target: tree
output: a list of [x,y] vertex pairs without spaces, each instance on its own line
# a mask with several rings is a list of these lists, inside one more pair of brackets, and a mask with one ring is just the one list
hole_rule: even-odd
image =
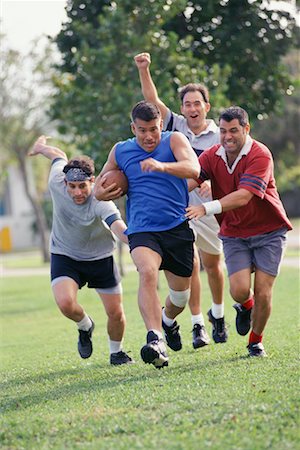
[[[42,206],[41,190],[32,193],[31,184],[28,175],[27,165],[28,163],[27,154],[35,139],[49,128],[47,124],[48,120],[45,114],[45,103],[50,91],[47,87],[47,74],[50,74],[50,59],[51,49],[47,47],[42,57],[39,56],[39,50],[36,44],[30,54],[23,56],[18,52],[7,47],[3,37],[1,49],[1,56],[0,85],[2,96],[0,102],[1,160],[1,182],[6,173],[5,168],[8,164],[13,162],[18,165],[24,184],[24,189],[32,206],[36,220],[36,224],[41,240],[41,250],[44,262],[49,261],[48,242],[48,230],[45,216]],[[40,183],[42,171],[38,170],[36,174],[36,182]]]
[[271,112],[282,106],[282,100],[290,86],[291,82],[287,68],[283,63],[282,59],[295,44],[297,35],[295,17],[285,10],[275,9],[277,3],[265,0],[212,0],[208,2],[204,0],[191,0],[187,2],[188,8],[178,14],[170,20],[165,29],[175,31],[181,39],[191,37],[192,51],[195,58],[204,59],[208,73],[213,64],[217,64],[222,68],[229,64],[231,71],[225,94],[231,104],[236,104],[246,109],[252,117],[265,118]]
[[[230,71],[227,67],[222,70],[215,64],[212,69],[212,75],[207,75],[203,62],[193,57],[187,41],[183,40],[179,42],[176,34],[164,32],[162,26],[178,13],[184,9],[186,2],[181,0],[167,2],[163,0],[149,2],[145,0],[133,1],[125,0],[113,2],[88,0],[82,1],[76,0],[68,3],[68,22],[64,24],[61,32],[57,37],[56,42],[62,56],[62,63],[58,67],[61,73],[55,80],[57,91],[52,108],[52,117],[59,120],[61,133],[71,135],[79,149],[93,157],[98,165],[102,165],[112,144],[131,135],[129,113],[133,104],[142,98],[137,71],[133,61],[133,56],[140,51],[149,50],[153,57],[153,76],[163,97],[170,106],[176,108],[178,103],[177,94],[178,87],[188,78],[196,80],[199,74],[210,82],[214,89],[216,109],[227,102],[223,94]],[[218,82],[213,86],[213,77],[218,78]]]
[[[55,40],[61,53],[62,61],[57,67],[60,73],[54,80],[57,91],[51,109],[51,117],[58,120],[60,132],[70,138],[77,148],[95,159],[97,168],[101,167],[113,143],[131,136],[129,111],[134,103],[142,98],[137,71],[133,62],[133,56],[140,51],[149,51],[152,56],[152,74],[162,100],[175,111],[179,110],[178,89],[187,82],[203,82],[209,87],[212,107],[211,117],[218,117],[220,110],[232,104],[238,104],[247,110],[255,130],[266,127],[265,119],[272,114],[276,117],[289,105],[290,120],[296,120],[295,111],[291,106],[293,102],[297,106],[294,86],[295,82],[283,57],[288,54],[296,41],[295,20],[288,12],[270,10],[271,1],[265,0],[191,0],[158,0],[154,1],[138,0],[74,0],[67,3],[68,20]],[[281,147],[274,154],[277,160],[277,166],[290,170],[292,157],[295,151]]]
[[278,188],[281,192],[297,190],[300,191],[300,149],[299,134],[300,112],[300,85],[299,62],[299,56],[297,51],[292,51],[285,57],[284,62],[294,80],[293,87],[292,86],[282,106],[280,113],[271,113],[268,119],[262,121],[258,121],[254,124],[253,131],[254,136],[259,140],[265,143],[271,150],[273,154],[275,162],[275,171]]

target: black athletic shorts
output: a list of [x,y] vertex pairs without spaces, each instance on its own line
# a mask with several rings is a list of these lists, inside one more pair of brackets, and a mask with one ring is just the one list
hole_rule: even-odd
[[179,276],[186,277],[190,277],[192,273],[194,252],[193,246],[194,240],[194,234],[189,226],[187,221],[186,221],[172,229],[160,232],[141,232],[128,235],[130,251],[137,247],[147,247],[158,253],[163,259],[159,270],[167,270]]
[[98,260],[88,261],[77,261],[65,255],[51,254],[51,281],[59,277],[66,276],[72,278],[78,285],[80,290],[87,282],[88,288],[102,288],[102,289],[114,287],[118,285],[121,279],[118,268],[112,256]]

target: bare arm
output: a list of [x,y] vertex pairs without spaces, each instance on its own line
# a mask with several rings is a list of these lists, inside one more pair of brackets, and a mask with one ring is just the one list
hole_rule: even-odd
[[200,173],[200,166],[197,157],[188,140],[182,133],[174,132],[171,137],[170,141],[170,145],[176,160],[176,162],[161,162],[152,158],[148,158],[140,163],[141,167],[144,172],[150,172],[154,171],[159,172],[164,172],[182,178],[198,178]]
[[48,145],[47,144],[47,140],[48,138],[46,136],[42,135],[36,141],[33,146],[31,150],[29,151],[28,156],[34,156],[40,154],[44,156],[52,161],[57,158],[62,158],[66,160],[67,162],[67,158],[66,153],[59,149],[59,148]]
[[101,177],[107,172],[114,169],[118,169],[119,168],[116,161],[115,157],[115,153],[116,145],[114,145],[109,154],[107,160],[103,166],[100,172],[100,177]]
[[[219,200],[221,207],[221,212],[225,212],[231,210],[247,205],[252,198],[254,194],[249,191],[245,189],[241,188],[225,196]],[[186,208],[187,213],[186,214],[187,219],[198,219],[206,215],[206,210],[204,204],[195,206],[191,205]],[[206,204],[213,203],[214,202],[209,202]]]
[[114,221],[111,225],[111,230],[120,240],[126,244],[128,244],[128,240],[127,235],[124,234],[125,230],[126,232],[127,227],[126,225],[122,219],[121,219]]
[[163,121],[164,120],[168,111],[168,107],[161,101],[158,95],[156,87],[152,79],[150,71],[151,58],[149,53],[140,53],[134,57],[135,62],[138,69],[141,85],[143,95],[145,100],[155,104],[159,109],[161,113]]
[[109,171],[115,169],[119,169],[115,159],[115,145],[111,150],[108,156],[107,160],[98,176],[95,181],[94,190],[94,195],[97,200],[107,201],[112,200],[119,198],[122,194],[121,188],[116,188],[116,182],[105,188],[104,186],[103,186],[106,180],[105,173]]
[[196,188],[199,187],[199,183],[195,180],[193,179],[189,179],[187,180],[188,184],[188,191],[190,192]]

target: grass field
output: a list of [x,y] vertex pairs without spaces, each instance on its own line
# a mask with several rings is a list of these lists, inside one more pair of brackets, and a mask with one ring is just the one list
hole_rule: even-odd
[[[299,373],[298,364],[299,350],[298,331],[299,319],[297,302],[299,293],[299,273],[297,269],[283,268],[275,286],[273,312],[265,336],[264,342],[269,358],[249,360],[246,349],[247,338],[237,336],[234,325],[235,313],[226,290],[226,316],[230,336],[227,344],[211,344],[205,348],[194,351],[191,345],[191,323],[187,309],[180,317],[180,321],[184,347],[180,353],[169,352],[170,366],[160,371],[142,362],[138,353],[145,340],[145,330],[136,305],[137,276],[133,270],[123,279],[127,328],[124,348],[136,359],[136,364],[126,367],[110,367],[105,327],[105,316],[97,296],[92,290],[84,289],[80,292],[80,301],[96,322],[94,337],[94,355],[88,360],[81,360],[77,353],[77,332],[74,324],[62,317],[54,303],[47,276],[5,278],[1,279],[1,409],[0,446],[3,450],[82,449],[126,449],[187,450],[191,449],[236,450],[286,450],[299,448]],[[202,274],[204,312],[210,307],[206,276]],[[160,293],[163,299],[167,291],[162,276]]]

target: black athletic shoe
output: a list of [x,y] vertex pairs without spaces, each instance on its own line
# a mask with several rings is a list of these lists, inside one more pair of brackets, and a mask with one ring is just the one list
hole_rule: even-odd
[[208,334],[204,325],[196,324],[195,324],[192,331],[193,337],[193,348],[195,349],[203,347],[209,344],[210,339],[209,338]]
[[207,312],[208,318],[212,325],[212,336],[215,343],[223,343],[227,342],[228,336],[227,329],[225,323],[224,317],[222,318],[216,319],[212,314],[211,309]]
[[81,357],[85,359],[90,357],[93,351],[92,340],[92,335],[95,325],[91,318],[92,324],[91,328],[88,331],[80,330],[79,329],[78,351]]
[[251,343],[253,344],[249,344],[247,347],[249,354],[250,357],[267,357],[267,355],[265,351],[262,343]]
[[112,353],[110,356],[110,364],[113,365],[132,364],[136,362],[131,358],[130,358],[128,354],[127,355],[124,351],[120,351],[116,353]]
[[251,326],[251,314],[252,308],[247,310],[247,309],[240,304],[236,302],[233,306],[237,313],[236,320],[236,329],[238,333],[239,334],[243,336],[247,334],[248,334],[249,331]]
[[177,351],[181,350],[182,347],[181,336],[179,332],[179,328],[180,328],[176,321],[174,323],[172,326],[167,326],[162,320],[162,327],[164,331],[165,337],[167,344],[172,350]]
[[158,337],[153,331],[149,331],[147,335],[147,344],[142,347],[141,352],[141,357],[143,361],[147,364],[152,364],[158,369],[168,366],[168,359],[169,359],[167,354],[165,345],[163,340],[158,338]]

